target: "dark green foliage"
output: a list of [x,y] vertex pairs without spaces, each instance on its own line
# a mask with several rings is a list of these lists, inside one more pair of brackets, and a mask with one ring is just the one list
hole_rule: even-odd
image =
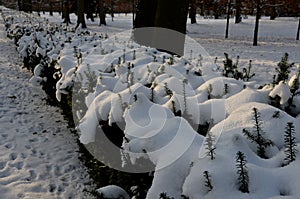
[[97,199],[106,199],[103,194],[103,193],[100,194],[96,193],[97,197]]
[[159,199],[174,199],[174,197],[171,197],[166,194],[168,193],[163,192],[165,193],[162,193],[159,195]]
[[181,195],[181,199],[188,199],[190,198],[184,195]]
[[168,86],[168,85],[165,81],[164,85],[165,91],[167,96],[168,95],[170,99],[173,95],[173,93]]
[[123,52],[123,57],[122,55],[123,59],[123,63],[127,62],[126,61],[126,56],[125,52],[126,54],[126,49],[124,47]]
[[136,50],[134,50],[133,53],[133,60],[137,59],[136,58]]
[[243,70],[242,77],[243,81],[248,81],[253,77],[255,76],[255,73],[252,73],[251,75],[252,64],[252,60],[249,60],[249,64],[248,68],[243,68]]
[[288,59],[289,57],[288,53],[285,53],[281,60],[278,64],[276,69],[277,75],[275,82],[275,84],[277,84],[281,81],[282,81],[286,82],[289,77],[290,71],[291,73],[290,69],[294,66],[294,63],[288,63]]
[[[238,80],[240,79],[244,81],[248,81],[253,77],[255,76],[255,73],[251,73],[252,65],[252,60],[249,60],[249,64],[248,67],[244,67],[242,70],[242,72],[240,72],[238,68],[239,62],[239,57],[238,55],[235,63],[232,62],[234,61],[230,58],[229,57],[227,53],[224,53],[225,57],[225,60],[223,61],[224,67],[223,72],[223,76],[227,77],[231,77],[236,79]],[[215,62],[216,64],[217,59],[216,57]]]
[[215,159],[215,148],[216,150],[215,143],[214,136],[209,132],[207,135],[205,142],[206,148],[205,148],[207,151],[207,155],[209,156],[211,160]]
[[273,75],[272,83],[273,89],[276,85],[276,75]]
[[246,167],[247,162],[245,158],[245,155],[240,151],[238,151],[236,155],[236,165],[238,177],[238,180],[239,190],[244,193],[249,193],[249,178],[248,174],[247,165]]
[[254,122],[253,131],[251,132],[245,129],[243,129],[243,133],[251,142],[255,142],[257,145],[257,154],[262,158],[266,158],[265,151],[266,147],[274,145],[272,144],[274,143],[270,140],[263,137],[264,133],[262,129],[262,122],[260,117],[260,113],[258,112],[257,108],[254,107],[253,110],[253,120]]
[[297,75],[292,84],[290,88],[290,90],[292,94],[292,98],[295,96],[300,94],[299,87],[300,87],[299,83],[300,75],[300,71],[298,71]]
[[203,174],[203,175],[205,179],[205,187],[209,188],[208,189],[208,192],[212,190],[213,188],[211,181],[211,176],[210,176],[208,171],[204,171]]
[[174,63],[174,56],[172,55],[173,56],[169,57],[168,63],[169,65],[173,65]]
[[296,160],[296,156],[297,152],[298,152],[296,148],[297,146],[295,135],[295,128],[293,123],[292,122],[288,122],[286,127],[285,134],[284,143],[285,151],[284,149],[285,157],[285,164],[287,165],[292,162]]
[[225,57],[225,60],[223,62],[224,66],[223,75],[226,77],[231,77],[237,79],[241,79],[242,77],[242,73],[238,71],[239,56],[237,56],[237,59],[235,64],[234,64],[232,59],[230,58],[229,57],[227,53],[224,53]]
[[[108,167],[93,157],[82,144],[79,143],[80,147],[79,151],[81,155],[80,159],[88,169],[88,172],[94,183],[96,187],[103,187],[112,184],[122,187],[130,196],[134,196],[138,199],[145,199],[148,190],[151,185],[153,178],[149,173],[128,173],[115,170]],[[132,186],[138,187],[132,192]]]
[[225,95],[229,93],[229,88],[228,84],[224,84],[224,91]]
[[291,96],[288,101],[288,107],[286,109],[287,112],[290,113],[293,107],[294,109],[295,105],[293,103],[294,97],[300,94],[299,87],[300,89],[299,79],[300,81],[300,72],[299,70],[295,79],[294,79],[290,88]]
[[212,97],[211,92],[212,94],[213,89],[211,84],[210,83],[207,89],[208,99],[211,99]]
[[280,116],[280,111],[275,111],[273,115],[271,116],[274,118],[279,118]]
[[94,92],[95,86],[96,88],[97,81],[97,77],[95,71],[92,71],[90,66],[91,65],[87,64],[87,71],[84,71],[84,73],[87,79],[86,84],[87,85],[83,85],[86,90],[87,88],[88,93],[90,93]]
[[55,68],[56,62],[57,61],[51,61],[49,64],[48,62],[44,63],[44,65],[43,74],[40,76],[46,78],[47,81],[43,81],[42,84],[42,88],[46,93],[51,100],[54,100],[56,97],[56,84],[59,79],[56,76],[55,78],[55,74],[60,74],[60,70]]

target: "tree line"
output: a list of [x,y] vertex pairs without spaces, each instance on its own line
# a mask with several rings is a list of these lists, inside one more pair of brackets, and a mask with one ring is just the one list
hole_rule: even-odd
[[[196,17],[197,13],[204,16],[213,16],[217,19],[225,15],[227,19],[225,38],[228,38],[229,18],[233,14],[235,17],[235,23],[240,23],[242,20],[242,14],[247,15],[255,15],[256,17],[254,29],[253,46],[258,45],[258,37],[259,21],[262,15],[270,16],[270,19],[273,20],[277,17],[282,16],[289,16],[300,17],[300,6],[299,0],[291,0],[287,1],[283,0],[201,0],[50,0],[48,4],[60,3],[61,7],[62,17],[67,25],[71,23],[69,14],[73,12],[77,14],[77,27],[81,25],[82,28],[86,28],[85,17],[85,13],[87,19],[94,21],[94,17],[98,15],[100,19],[99,25],[106,25],[106,14],[110,13],[113,20],[114,12],[114,6],[123,3],[130,5],[133,13],[133,28],[154,27],[159,27],[177,31],[186,35],[186,27],[187,19],[190,18],[192,24],[197,23]],[[42,2],[42,0],[18,0],[18,5],[19,9],[28,12],[32,12],[32,3]],[[295,39],[299,40],[300,24],[300,18]],[[138,38],[138,32],[136,32],[136,38]],[[183,42],[183,40],[177,42]]]

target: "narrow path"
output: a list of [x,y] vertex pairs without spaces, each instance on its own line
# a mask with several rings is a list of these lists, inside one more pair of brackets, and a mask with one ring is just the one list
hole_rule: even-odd
[[29,81],[30,75],[26,70],[22,70],[18,58],[13,42],[6,38],[5,31],[2,18],[0,20],[0,199],[15,199],[19,198],[36,199],[42,198],[45,199],[73,198],[77,199],[90,198],[84,190],[89,188],[90,180],[85,168],[78,159],[78,149],[75,136],[71,134],[67,127],[67,123],[63,118],[59,109],[47,105],[42,98],[46,96],[41,90],[30,85]]

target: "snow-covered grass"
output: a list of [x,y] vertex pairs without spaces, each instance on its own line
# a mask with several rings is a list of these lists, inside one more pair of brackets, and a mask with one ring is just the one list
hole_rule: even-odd
[[[150,171],[148,165],[141,165],[141,158],[150,160],[155,168],[153,181],[146,198],[157,199],[162,192],[171,197],[180,198],[182,194],[190,198],[263,198],[298,197],[300,193],[296,186],[300,183],[297,174],[300,170],[299,156],[295,161],[287,162],[288,144],[285,137],[288,123],[293,123],[295,144],[300,142],[300,122],[297,116],[300,112],[300,96],[292,96],[293,88],[298,92],[300,82],[297,74],[300,61],[299,41],[294,40],[298,20],[291,18],[280,18],[272,22],[265,18],[261,19],[259,46],[251,46],[254,18],[250,17],[239,24],[230,23],[230,39],[224,40],[223,36],[225,29],[225,20],[214,20],[198,17],[198,24],[188,24],[188,35],[195,39],[208,53],[196,54],[196,50],[186,52],[186,57],[177,57],[148,47],[140,46],[130,39],[130,31],[121,34],[111,35],[131,28],[131,17],[120,14],[105,27],[99,27],[96,22],[89,22],[87,31],[59,26],[60,33],[51,33],[51,24],[42,25],[48,32],[41,30],[39,34],[30,32],[18,41],[19,52],[25,57],[22,52],[26,49],[36,55],[46,55],[45,59],[55,60],[54,65],[35,66],[32,83],[48,82],[41,74],[46,67],[55,67],[56,84],[55,93],[58,101],[66,100],[65,95],[73,94],[73,106],[74,116],[80,135],[80,141],[88,146],[100,160],[122,160],[121,165],[113,165],[118,169],[133,172]],[[113,149],[117,155],[113,157],[109,154],[98,154],[101,147],[99,136],[104,134],[103,125],[117,125],[124,133],[122,148]],[[244,81],[239,78],[224,77],[223,60],[223,53],[228,53],[235,61],[235,57],[240,56],[238,69],[244,76],[243,68],[247,69],[249,60],[253,61],[251,71],[256,75],[248,81]],[[236,155],[238,151],[244,153],[249,179],[249,193],[240,192],[236,164]],[[287,80],[273,84],[273,76],[278,74],[274,71],[285,52],[289,54],[289,62],[296,62]],[[215,158],[208,157],[207,138],[205,138],[207,128],[213,138]],[[271,144],[263,146],[264,157],[257,151],[262,141],[261,135],[266,140],[270,140]],[[110,186],[99,190],[102,194],[112,194],[112,190],[124,191],[114,186]],[[212,188],[207,188],[203,174],[206,170],[210,174]],[[53,17],[45,15],[51,23],[58,24],[60,20],[58,14]],[[257,144],[253,141],[256,136],[245,135],[246,130],[259,137]],[[259,112],[260,118],[253,115],[254,107]],[[25,39],[35,35],[41,35],[35,40]],[[61,38],[56,41],[51,38],[51,34]],[[291,150],[300,150],[299,146],[293,146]],[[46,43],[53,40],[53,44]],[[71,20],[75,23],[73,15]],[[36,27],[28,25],[31,29]],[[213,58],[208,58],[209,53]],[[215,63],[214,57],[218,57]]]

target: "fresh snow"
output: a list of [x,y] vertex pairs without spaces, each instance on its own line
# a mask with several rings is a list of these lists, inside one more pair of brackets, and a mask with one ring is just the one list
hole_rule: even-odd
[[[106,122],[110,125],[117,124],[125,133],[121,154],[124,168],[128,164],[137,164],[140,158],[147,158],[155,165],[154,178],[146,199],[157,199],[162,192],[177,199],[183,194],[191,199],[205,198],[209,199],[222,198],[253,198],[270,199],[299,197],[299,182],[300,160],[298,155],[295,161],[285,166],[284,132],[288,122],[293,122],[295,126],[295,139],[298,144],[296,148],[300,152],[300,124],[299,117],[294,117],[282,111],[288,107],[288,102],[291,96],[291,84],[296,78],[298,68],[294,67],[287,83],[281,82],[273,87],[272,81],[276,66],[285,52],[289,53],[290,62],[300,63],[300,42],[294,40],[298,20],[293,18],[279,18],[272,22],[262,16],[260,28],[259,46],[253,48],[252,41],[254,18],[244,19],[242,23],[236,24],[230,19],[230,39],[224,40],[225,20],[217,20],[198,18],[198,24],[188,24],[188,34],[202,45],[188,41],[185,57],[175,57],[148,47],[140,46],[130,39],[130,31],[112,35],[131,28],[130,15],[117,14],[114,22],[108,22],[108,26],[98,27],[96,22],[88,22],[88,30],[64,31],[56,33],[57,41],[41,31],[33,32],[21,38],[18,44],[18,51],[21,57],[27,57],[29,51],[39,55],[46,55],[57,62],[55,68],[60,70],[56,91],[57,100],[62,101],[61,95],[73,92],[74,102],[79,108],[74,110],[81,142],[87,145],[96,141],[97,134],[101,134],[99,122]],[[249,140],[243,133],[243,129],[254,130],[253,108],[257,108],[261,116],[263,136],[273,141],[273,145],[266,148],[267,159],[260,158],[257,154],[257,145]],[[239,54],[239,69],[248,68],[249,60],[253,60],[251,71],[256,74],[249,82],[223,77],[222,73],[224,52],[228,53],[234,62]],[[246,156],[249,179],[249,193],[242,193],[238,189],[235,157],[239,150]],[[205,141],[203,125],[208,128],[214,139],[216,157],[213,161],[208,157]],[[124,198],[128,197],[121,188],[111,185],[97,190],[109,197],[117,197],[120,192]],[[48,80],[43,77],[43,67],[36,65],[31,83],[38,85]],[[293,115],[300,114],[300,99],[297,95],[293,100]],[[205,186],[204,171],[209,171],[213,187],[211,191]],[[59,24],[59,16],[52,17],[44,15],[51,23]],[[281,109],[271,106],[277,95]],[[36,45],[32,38],[38,38],[40,45]],[[9,15],[7,21],[13,20]],[[198,49],[204,54],[199,55]],[[14,27],[12,22],[12,32]]]
[[[45,100],[42,99],[46,97],[40,88],[33,87],[29,82],[30,74],[25,70],[21,69],[20,61],[12,41],[7,40],[2,18],[0,20],[0,51],[2,56],[0,58],[0,129],[0,198],[5,199],[28,198],[32,199],[37,198],[59,198],[63,199],[68,198],[88,198],[92,197],[85,191],[90,189],[91,180],[88,175],[87,170],[79,160],[78,146],[76,140],[76,136],[71,134],[67,122],[63,117],[61,112],[58,108],[47,105]],[[40,74],[38,66],[35,70],[36,75]]]
[[117,186],[113,185],[108,185],[108,186],[97,189],[97,191],[102,197],[112,199],[130,199],[129,195],[121,188]]

